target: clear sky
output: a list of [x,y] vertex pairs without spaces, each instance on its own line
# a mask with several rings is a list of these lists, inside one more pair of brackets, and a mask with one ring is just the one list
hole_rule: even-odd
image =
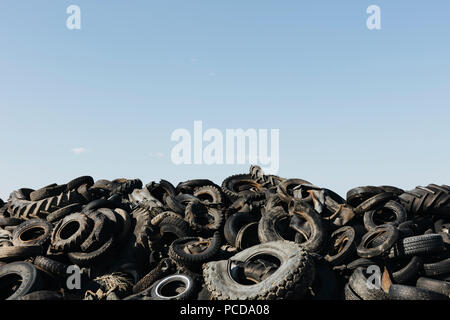
[[[51,183],[64,183],[76,176],[90,174],[96,179],[141,178],[144,183],[163,178],[175,183],[191,178],[207,177],[219,183],[228,175],[248,171],[248,165],[174,165],[169,156],[174,143],[170,139],[171,133],[178,128],[193,130],[193,120],[202,120],[205,128],[274,128],[280,130],[280,176],[303,178],[321,186],[331,188],[344,196],[347,190],[355,186],[390,184],[407,189],[432,182],[450,184],[450,128],[450,4],[449,0],[423,1],[349,0],[345,1],[253,0],[206,0],[128,1],[74,0],[70,1],[2,0],[0,6],[0,197],[6,200],[12,190],[22,187],[38,188]],[[380,6],[382,30],[369,31],[366,26],[366,8],[373,4]],[[68,30],[66,9],[71,3],[81,7],[81,30]]]

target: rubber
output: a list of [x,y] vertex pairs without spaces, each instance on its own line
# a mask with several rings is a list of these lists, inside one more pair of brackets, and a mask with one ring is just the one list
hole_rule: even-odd
[[[78,213],[67,216],[58,223],[53,230],[51,237],[51,245],[53,249],[57,251],[66,252],[75,249],[88,237],[91,232],[93,227],[93,221],[84,214]],[[72,223],[77,223],[78,227],[76,231],[66,238],[62,238],[61,233],[65,228],[67,226]]]
[[64,278],[68,276],[67,271],[68,266],[64,264],[44,256],[38,256],[34,259],[33,263],[37,269],[57,277]]
[[[391,225],[384,225],[375,228],[365,234],[361,240],[361,242],[357,248],[357,252],[360,257],[365,258],[372,258],[384,255],[392,248],[397,241],[399,237],[399,233],[398,229]],[[374,247],[369,247],[369,245],[372,240],[380,235],[384,237],[383,241],[379,244]]]
[[80,203],[76,203],[64,207],[53,212],[46,216],[46,220],[50,222],[56,222],[73,213],[80,212],[82,211],[82,207]]
[[[203,274],[206,286],[213,299],[218,300],[274,300],[291,299],[303,297],[308,287],[312,284],[315,273],[314,263],[308,253],[298,244],[286,241],[277,241],[263,244],[247,249],[237,254],[227,261],[210,262],[206,264],[203,270]],[[264,280],[254,285],[249,286],[238,283],[232,277],[230,273],[232,262],[245,262],[259,255],[268,255],[276,257],[280,262],[279,268],[272,274]]]
[[421,300],[448,300],[448,297],[444,295],[437,292],[421,288],[409,286],[402,285],[398,285],[393,284],[390,287],[388,295],[390,300],[412,300],[416,301]]
[[444,248],[444,243],[441,235],[437,234],[426,234],[418,236],[410,237],[399,240],[392,248],[389,253],[389,259],[419,255],[428,255],[442,251]]
[[[17,227],[12,234],[12,242],[14,246],[41,246],[47,243],[51,236],[53,227],[52,224],[45,220],[41,219],[32,219],[24,222]],[[38,229],[44,232],[38,236],[34,235],[30,240],[24,240],[25,233],[30,232],[30,230],[36,230]]]
[[[191,299],[196,296],[197,290],[196,282],[189,275],[183,274],[184,275],[179,274],[175,275],[172,275],[164,278],[155,283],[150,293],[151,297],[155,300],[187,300]],[[176,293],[169,295],[164,292],[167,287],[171,285],[175,285],[180,282],[183,283],[184,289],[181,293]]]
[[31,292],[41,290],[43,287],[43,283],[42,279],[40,275],[36,269],[31,263],[25,262],[14,262],[0,267],[0,284],[8,275],[15,275],[21,277],[21,282],[19,286],[12,295],[0,298],[7,300],[15,300],[26,295]]
[[[196,237],[190,237],[178,239],[173,242],[170,247],[169,252],[169,257],[173,259],[176,262],[183,265],[188,268],[198,268],[204,263],[211,261],[218,253],[220,249],[221,245],[221,240],[220,233],[216,232],[212,238],[208,239],[204,239]],[[191,253],[186,252],[186,245],[193,242],[201,242],[204,241],[208,241],[207,249],[197,254]]]

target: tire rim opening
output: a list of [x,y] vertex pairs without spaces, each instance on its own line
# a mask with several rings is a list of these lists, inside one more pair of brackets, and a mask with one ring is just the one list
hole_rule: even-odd
[[5,300],[12,296],[15,293],[22,283],[22,279],[19,275],[15,274],[9,274],[7,275],[6,275],[0,279],[0,300]]
[[19,239],[24,242],[27,242],[39,239],[40,238],[45,234],[45,230],[43,227],[39,226],[35,226],[26,230],[20,235]]

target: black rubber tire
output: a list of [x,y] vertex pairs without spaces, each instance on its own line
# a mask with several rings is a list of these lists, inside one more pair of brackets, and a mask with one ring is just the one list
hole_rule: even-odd
[[365,186],[361,187],[357,187],[352,189],[348,191],[346,196],[347,202],[349,205],[355,208],[361,204],[361,203],[378,194],[383,192],[383,189],[373,186]]
[[68,266],[64,264],[46,257],[42,256],[38,256],[34,259],[33,263],[37,269],[38,269],[48,274],[50,274],[54,276],[62,278],[66,278],[68,276],[67,271]]
[[[391,225],[384,225],[375,228],[365,234],[361,240],[361,242],[357,248],[357,252],[360,257],[365,258],[372,258],[384,255],[394,246],[397,241],[399,237],[399,232],[397,228]],[[374,247],[367,246],[374,240],[379,236],[382,236],[383,238],[382,242]]]
[[82,212],[84,213],[88,213],[97,210],[101,208],[108,208],[112,209],[116,208],[117,204],[115,202],[103,199],[98,199],[93,201],[92,201],[85,206],[83,207]]
[[30,200],[33,201],[38,201],[55,196],[57,196],[62,193],[66,191],[66,185],[51,185],[34,191],[30,193]]
[[237,174],[239,175],[234,175],[227,178],[223,181],[222,186],[222,190],[224,194],[228,197],[231,202],[235,201],[244,193],[239,190],[239,185],[244,184],[242,185],[247,185],[255,188],[259,191],[262,190],[262,186],[254,180],[253,180],[249,174]]
[[[220,249],[221,245],[221,240],[220,233],[216,232],[213,237],[209,239],[205,239],[196,237],[190,237],[178,239],[173,242],[170,247],[169,252],[169,257],[179,264],[180,264],[188,268],[196,269],[204,263],[211,261],[218,253]],[[186,245],[192,242],[197,242],[208,241],[208,247],[203,251],[197,254],[187,253],[185,250]]]
[[195,188],[198,188],[206,186],[211,185],[218,187],[215,183],[210,180],[206,179],[196,179],[194,180],[190,180],[183,182],[179,183],[176,188],[176,192],[178,193],[189,194],[193,194]]
[[396,284],[407,284],[416,279],[419,275],[423,268],[423,261],[417,256],[413,256],[410,260],[408,264],[401,269],[392,273],[391,277],[393,282]]
[[389,258],[396,258],[419,255],[428,255],[434,253],[438,253],[444,249],[444,243],[441,235],[437,234],[426,234],[424,235],[416,236],[412,237],[404,238],[398,241],[391,249],[389,253]]
[[423,265],[425,275],[429,277],[434,277],[443,275],[448,274],[450,274],[450,258],[448,258],[441,261],[434,263],[427,263]]
[[390,300],[411,300],[415,301],[422,300],[446,300],[449,298],[442,294],[429,290],[421,288],[409,286],[392,284],[390,287],[388,296]]
[[187,222],[180,218],[171,217],[171,216],[162,220],[159,226],[160,230],[160,234],[162,238],[167,233],[174,235],[177,239],[182,238],[189,237],[193,234],[192,230]]
[[429,215],[433,214],[438,215],[447,216],[450,208],[450,190],[445,186],[440,186],[433,184],[431,184],[426,187],[417,187],[413,190],[407,191],[398,197],[400,200],[410,214],[414,216],[417,215]]
[[[113,187],[110,191],[110,194],[114,194],[125,195],[132,193],[134,189],[141,189],[143,185],[141,180],[139,179],[134,179],[122,181],[122,179],[118,179],[120,180],[114,180],[112,181]],[[117,185],[114,184],[117,183]]]
[[116,239],[117,244],[121,244],[124,243],[127,238],[130,234],[132,223],[130,215],[128,212],[122,209],[118,208],[117,208],[113,211],[116,215],[118,226],[119,226],[121,231],[117,234]]
[[121,232],[121,226],[118,222],[118,217],[116,213],[113,211],[116,209],[104,208],[100,208],[96,210],[104,215],[105,215],[112,225],[113,231],[112,231],[115,237]]
[[43,290],[41,291],[35,291],[23,296],[20,297],[16,300],[35,301],[46,301],[63,300],[63,296],[59,293],[54,291]]
[[260,244],[260,242],[258,236],[258,222],[252,222],[242,227],[239,231],[236,237],[235,243],[238,250],[244,250],[253,246]]
[[386,203],[394,198],[394,193],[384,192],[376,195],[363,202],[354,209],[355,214],[362,214],[368,211],[376,209],[382,206]]
[[258,237],[260,242],[263,243],[282,240],[295,241],[295,231],[289,227],[291,218],[289,214],[285,212],[282,207],[274,207],[273,209],[267,210],[259,221],[258,230]]
[[17,226],[24,222],[24,220],[23,219],[6,217],[0,216],[0,227],[5,228],[3,227],[12,226]]
[[[192,201],[186,206],[185,213],[185,219],[193,230],[207,236],[211,235],[215,232],[221,230],[224,223],[224,217],[222,211],[218,209],[210,207],[204,204],[199,201]],[[203,218],[207,220],[206,224],[199,222],[199,218]]]
[[[31,292],[41,290],[43,286],[43,282],[39,273],[36,269],[31,263],[25,262],[14,262],[0,267],[0,286],[2,289],[0,300],[15,300],[21,297],[26,295]],[[20,284],[18,288],[10,295],[2,290],[9,285],[10,280],[7,279],[11,276],[20,277]]]
[[398,196],[404,193],[405,191],[402,189],[398,188],[394,186],[379,186],[384,192],[388,192],[392,193],[396,196]]
[[224,226],[224,236],[226,240],[231,246],[235,247],[235,243],[237,235],[240,229],[244,226],[252,222],[254,222],[258,219],[250,213],[246,212],[238,212],[227,219]]
[[174,268],[173,263],[169,258],[164,258],[159,262],[157,266],[141,279],[133,286],[133,293],[137,294],[149,288],[157,281],[170,274]]
[[87,266],[91,266],[105,260],[110,254],[114,244],[114,237],[112,236],[108,240],[97,249],[91,252],[69,252],[67,255],[71,262],[78,265],[83,267]]
[[285,203],[287,204],[290,202],[294,199],[292,189],[297,186],[305,184],[310,185],[311,185],[311,183],[305,180],[301,179],[286,179],[279,183],[277,187],[277,194],[280,199]]
[[67,183],[66,188],[67,191],[72,190],[74,190],[81,186],[86,184],[89,187],[93,185],[94,185],[94,179],[90,176],[83,176],[76,178]]
[[[292,299],[303,297],[308,287],[312,284],[315,274],[314,263],[308,253],[299,245],[295,243],[287,241],[277,241],[263,244],[249,248],[237,254],[228,261],[208,262],[204,267],[203,273],[206,286],[212,297],[217,300],[261,300]],[[259,283],[252,285],[246,285],[238,283],[232,276],[230,272],[233,268],[234,263],[244,263],[252,259],[257,259],[259,256],[264,257],[266,256],[275,257],[279,264],[278,269],[268,277]]]
[[350,278],[348,283],[350,288],[352,289],[355,294],[363,300],[386,300],[388,299],[387,295],[382,288],[372,288],[368,286],[368,276],[365,268],[358,267],[353,273]]
[[46,216],[46,220],[50,222],[56,222],[73,213],[80,212],[82,211],[82,207],[80,203],[76,203],[64,207],[53,212]]
[[[332,233],[330,238],[328,254],[324,257],[331,265],[336,266],[342,265],[350,261],[356,256],[356,252],[357,244],[359,240],[359,236],[353,227],[349,226],[344,227],[340,228]],[[336,245],[340,245],[340,249],[336,250]],[[333,239],[337,239],[334,243]],[[345,244],[342,247],[342,242]],[[329,253],[334,252],[331,254]]]
[[[197,292],[197,286],[195,280],[188,275],[184,274],[179,274],[166,277],[158,281],[154,284],[150,294],[154,300],[189,300],[196,296]],[[170,295],[164,291],[172,292],[178,283],[178,289],[181,283],[183,290],[181,293],[175,292]]]
[[362,300],[350,287],[348,283],[344,286],[344,296],[345,300],[350,301],[360,301]]
[[89,252],[94,250],[109,239],[113,233],[113,224],[105,215],[98,211],[94,211],[86,215],[92,220],[93,224],[92,229],[90,233],[80,245],[81,251],[85,252]]
[[418,279],[416,283],[416,287],[436,292],[444,295],[448,297],[450,297],[450,282],[448,281],[442,281],[423,277]]
[[360,267],[364,268],[365,269],[370,266],[374,265],[378,265],[376,261],[365,258],[359,258],[347,264],[346,267],[347,270],[353,270],[353,271]]
[[24,247],[10,246],[2,246],[4,247],[0,247],[0,261],[11,261],[24,260],[27,258],[36,256],[42,254],[43,248],[42,250],[42,246],[28,246]]
[[162,180],[158,183],[157,183],[153,181],[150,183],[146,185],[146,189],[148,190],[152,197],[156,198],[159,202],[164,203],[165,203],[165,199],[167,196],[171,197],[175,197],[177,193],[175,188],[170,182],[165,180]]
[[[309,252],[314,253],[318,253],[323,250],[326,243],[326,238],[327,234],[322,222],[321,218],[312,206],[308,202],[302,201],[291,201],[289,204],[289,210],[290,214],[297,215],[299,216],[307,222],[310,232],[306,242],[302,242],[301,245]],[[296,226],[292,224],[292,218],[290,227],[296,230]],[[299,239],[298,236],[303,232],[298,232],[296,239],[297,243]]]
[[44,216],[48,215],[48,214],[65,206],[75,203],[79,203],[81,199],[80,195],[75,191],[64,192],[58,195],[38,201],[30,201],[29,194],[32,190],[30,189],[20,189],[12,193],[8,202],[8,211],[11,217],[27,219]]
[[213,204],[219,204],[223,203],[223,199],[221,190],[217,187],[212,185],[207,185],[209,186],[205,186],[197,188],[196,188],[193,195],[203,202]]
[[[57,224],[53,230],[51,237],[51,245],[53,249],[57,251],[66,252],[78,248],[81,243],[88,237],[91,232],[93,227],[93,221],[84,214],[80,213],[76,213],[65,217]],[[69,237],[61,236],[61,232],[65,229],[65,227],[73,223],[78,223],[78,228]]]
[[[45,220],[41,219],[32,219],[26,221],[21,224],[13,231],[12,236],[12,242],[14,246],[41,246],[47,243],[51,236],[53,227],[52,224]],[[27,241],[23,239],[24,234],[30,231],[36,229],[43,231],[40,235],[29,235],[33,237]]]
[[[386,224],[390,224],[395,226],[399,225],[407,220],[407,216],[406,209],[399,203],[391,200],[386,203],[383,207],[378,210],[372,210],[365,212],[363,220],[364,221],[364,225],[367,230],[370,230],[380,225]],[[377,224],[374,218],[381,213],[378,211],[388,211],[392,212],[395,216],[395,221],[384,221],[380,224]]]

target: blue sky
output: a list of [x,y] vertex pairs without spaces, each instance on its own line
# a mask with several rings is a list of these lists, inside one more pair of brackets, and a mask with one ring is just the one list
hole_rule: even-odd
[[[318,185],[330,188],[345,196],[346,191],[354,186],[388,184],[409,188],[429,183],[449,183],[450,99],[450,2],[441,0],[426,2],[372,0],[336,1],[214,0],[126,1],[75,0],[69,1],[1,0],[0,5],[0,197],[5,200],[13,189],[24,187],[38,188],[54,182],[63,183],[79,175],[90,174],[96,179],[141,178],[145,183],[163,178],[176,183],[190,178],[207,177],[219,183],[228,175],[248,171],[248,166],[173,165],[169,154],[175,143],[170,140],[171,133],[178,128],[193,130],[193,120],[202,120],[205,128],[251,128],[280,129],[280,176],[304,178]],[[66,9],[71,3],[81,7],[82,30],[66,29]],[[366,8],[373,4],[380,6],[382,30],[371,31],[366,28]],[[72,148],[84,148],[85,152],[75,154]]]

